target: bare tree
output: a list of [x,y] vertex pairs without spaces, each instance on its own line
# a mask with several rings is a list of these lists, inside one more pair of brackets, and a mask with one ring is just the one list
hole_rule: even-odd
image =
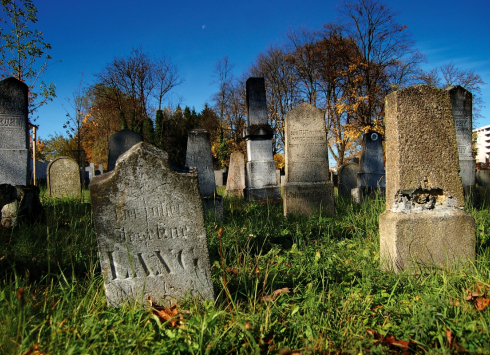
[[172,64],[170,58],[166,56],[161,56],[163,57],[159,59],[155,58],[153,72],[155,84],[155,89],[154,96],[158,102],[158,110],[161,110],[162,101],[167,94],[175,87],[183,83],[184,81],[178,74],[178,70],[176,66]]

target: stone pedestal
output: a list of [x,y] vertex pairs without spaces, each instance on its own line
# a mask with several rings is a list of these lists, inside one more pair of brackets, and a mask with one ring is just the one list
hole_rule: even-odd
[[280,200],[281,196],[280,186],[277,186],[275,161],[273,160],[272,145],[273,130],[268,123],[264,78],[249,78],[246,83],[247,97],[247,121],[248,125],[242,134],[246,141],[247,149],[247,162],[245,168],[245,181],[246,187],[243,192],[246,199],[267,201]]
[[415,272],[417,268],[434,267],[457,267],[461,265],[468,265],[468,260],[475,260],[475,222],[471,214],[459,209],[437,209],[430,211],[425,211],[418,213],[399,213],[388,210],[382,213],[379,219],[380,237],[380,261],[383,269],[398,272],[407,269],[411,269]]
[[309,216],[312,214],[320,214],[330,216],[335,215],[333,187],[333,182],[306,182],[294,183],[288,182],[283,186],[284,202],[283,206],[285,215],[290,214],[299,214]]

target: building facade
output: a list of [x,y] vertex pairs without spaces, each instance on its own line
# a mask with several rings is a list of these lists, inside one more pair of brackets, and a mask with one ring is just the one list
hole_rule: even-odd
[[490,158],[490,125],[488,125],[483,127],[479,128],[473,130],[473,137],[474,147],[476,150],[476,163],[485,163],[489,162]]

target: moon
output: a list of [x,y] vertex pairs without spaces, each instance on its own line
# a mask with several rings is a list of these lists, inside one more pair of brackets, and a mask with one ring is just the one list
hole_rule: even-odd
[[206,25],[204,25],[203,24],[202,29],[205,29]]

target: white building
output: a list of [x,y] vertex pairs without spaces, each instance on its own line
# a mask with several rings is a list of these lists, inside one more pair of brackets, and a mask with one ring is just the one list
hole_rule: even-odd
[[473,137],[474,145],[476,149],[476,163],[487,163],[490,159],[490,125],[488,125],[483,127],[479,128],[473,130]]

